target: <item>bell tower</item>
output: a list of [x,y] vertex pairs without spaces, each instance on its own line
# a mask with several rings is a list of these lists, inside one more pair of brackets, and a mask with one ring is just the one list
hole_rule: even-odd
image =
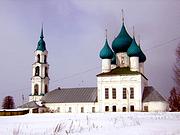
[[48,76],[49,65],[47,61],[48,51],[46,49],[46,45],[44,40],[42,39],[44,38],[43,33],[43,28],[42,26],[41,32],[40,39],[38,43],[37,48],[34,53],[35,55],[35,61],[32,65],[32,76],[31,80],[32,84],[31,89],[31,93],[29,97],[29,101],[40,101],[43,96],[48,92],[49,88],[49,74]]

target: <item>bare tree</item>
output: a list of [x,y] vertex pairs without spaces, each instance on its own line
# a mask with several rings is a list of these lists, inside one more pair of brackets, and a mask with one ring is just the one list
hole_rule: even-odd
[[177,95],[177,92],[174,86],[173,88],[170,92],[169,102],[169,106],[172,112],[173,110],[173,112],[176,111],[180,111],[180,97],[178,93]]
[[176,85],[175,85],[170,92],[170,96],[168,100],[169,100],[169,106],[172,112],[173,111],[180,111],[180,44],[179,44],[176,50],[176,62],[173,69],[174,73],[174,80]]
[[6,96],[3,101],[2,108],[5,109],[14,109],[15,107],[15,105],[14,100],[12,96]]
[[178,94],[180,91],[180,42],[176,50],[176,62],[173,69],[174,71],[174,78],[176,85],[176,87],[175,85],[177,92],[178,90]]

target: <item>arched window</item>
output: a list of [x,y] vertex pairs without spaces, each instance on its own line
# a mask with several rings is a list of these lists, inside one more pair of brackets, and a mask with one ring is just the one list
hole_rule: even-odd
[[45,85],[45,95],[48,91],[48,87],[49,86]]
[[123,107],[122,111],[123,109],[123,112],[126,112],[126,107]]
[[47,63],[47,57],[48,56],[44,55],[44,63]]
[[115,112],[116,112],[116,106],[112,106],[112,111]]
[[37,61],[39,64],[40,60],[40,55],[38,53],[37,57]]
[[38,65],[35,69],[35,76],[39,76],[39,67]]
[[105,106],[105,110],[106,112],[109,111],[109,106]]
[[49,68],[45,67],[45,77],[48,77],[48,69]]
[[134,105],[131,105],[130,107],[130,111],[133,112],[134,112]]
[[39,88],[37,83],[35,86],[34,84],[34,95],[38,95],[38,90]]

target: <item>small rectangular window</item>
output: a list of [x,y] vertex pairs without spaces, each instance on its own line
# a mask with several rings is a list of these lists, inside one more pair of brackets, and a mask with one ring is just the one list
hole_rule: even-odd
[[132,104],[130,107],[130,111],[133,112],[134,112],[134,106]]
[[134,99],[134,88],[130,88],[130,99]]
[[148,106],[144,106],[144,111],[147,112],[148,112]]
[[105,110],[106,112],[109,111],[109,106],[105,106]]
[[114,87],[112,90],[112,98],[115,99],[116,99],[116,89]]
[[72,112],[72,108],[70,106],[68,112]]
[[92,111],[94,114],[95,110],[95,107],[92,107]]
[[126,99],[127,98],[126,89],[127,88],[123,88],[123,99]]
[[84,107],[81,107],[81,113],[84,113]]
[[60,112],[60,107],[57,107],[57,112]]
[[126,107],[123,107],[122,110],[124,112],[126,112]]
[[109,89],[107,88],[105,88],[105,99],[109,99]]
[[116,106],[112,106],[112,111],[115,112],[116,112]]

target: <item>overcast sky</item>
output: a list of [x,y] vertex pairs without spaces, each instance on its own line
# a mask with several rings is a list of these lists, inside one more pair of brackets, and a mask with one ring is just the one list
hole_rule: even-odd
[[125,23],[127,29],[130,35],[132,35],[132,29],[135,25],[135,36],[138,38],[139,34],[141,38],[141,46],[147,58],[145,65],[145,74],[149,80],[149,85],[153,86],[167,98],[169,91],[174,86],[172,68],[175,61],[175,50],[180,40],[180,1],[176,0],[151,0],[147,1],[143,0],[90,0],[29,0],[0,0],[0,59],[1,63],[0,70],[0,103],[6,95],[13,95],[17,106],[22,103],[22,94],[24,94],[27,101],[31,90],[32,64],[34,61],[34,50],[36,49],[40,34],[41,24],[44,23],[44,39],[49,53],[48,60],[50,67],[50,91],[58,87],[73,87],[96,86],[96,74],[100,73],[101,69],[101,60],[99,57],[99,53],[104,44],[105,38],[105,29],[108,29],[108,40],[110,45],[119,32],[122,24],[121,15],[121,9],[124,9]]

